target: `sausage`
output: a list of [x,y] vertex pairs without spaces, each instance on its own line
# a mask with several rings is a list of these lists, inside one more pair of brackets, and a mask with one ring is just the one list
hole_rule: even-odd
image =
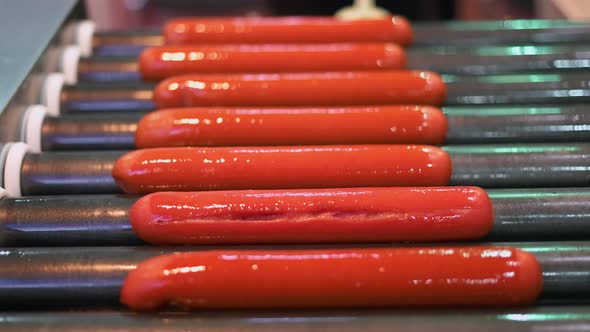
[[396,188],[364,188],[224,191],[194,192],[158,192],[140,198],[131,208],[130,219],[135,233],[144,241],[154,244],[176,245],[191,244],[231,244],[328,243],[395,242],[408,241],[419,242],[473,240],[487,235],[493,225],[492,205],[485,191],[475,187],[400,187]]
[[186,108],[162,110],[146,114],[138,124],[135,136],[135,145],[140,148],[186,146],[234,146],[267,145],[356,144],[391,143],[440,145],[444,142],[447,130],[447,120],[440,109],[428,106],[389,106],[304,107],[230,108]]
[[537,299],[542,287],[542,276],[540,266],[533,255],[514,248],[481,246],[469,247],[445,247],[403,248],[366,248],[298,250],[217,250],[171,254],[148,259],[127,275],[121,293],[121,302],[135,310],[154,310],[170,304],[189,309],[311,308],[324,307],[425,307],[527,305]]
[[432,72],[416,71],[378,71],[286,73],[264,74],[195,74],[172,77],[161,82],[155,87],[154,100],[157,108],[165,108],[195,106],[319,106],[352,105],[405,104],[412,104],[441,106],[446,98],[446,87],[440,76]]
[[157,148],[132,151],[119,158],[113,169],[113,177],[125,192],[135,194],[162,191],[185,191],[208,190],[310,188],[323,188],[379,186],[443,186],[448,184],[451,171],[450,159],[446,152],[436,147],[419,145],[328,145],[324,146],[233,147],[185,148]]
[[144,80],[159,80],[176,75],[195,73],[248,73],[299,72],[361,70],[404,69],[406,62],[405,53],[401,47],[390,43],[360,43],[354,44],[345,44],[241,45],[212,45],[205,46],[191,45],[154,47],[145,49],[141,54],[139,60],[139,66],[141,74]]
[[166,44],[239,43],[252,43],[256,44],[273,43],[324,43],[347,42],[391,42],[402,45],[408,45],[412,39],[412,31],[410,23],[403,17],[398,15],[377,19],[355,20],[343,20],[332,17],[277,17],[245,18],[181,18],[168,21],[163,30],[164,39]]

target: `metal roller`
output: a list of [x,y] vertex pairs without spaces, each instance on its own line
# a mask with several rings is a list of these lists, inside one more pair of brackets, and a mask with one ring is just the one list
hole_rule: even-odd
[[[82,245],[86,246],[99,245],[133,245],[143,243],[135,234],[130,224],[128,213],[137,197],[113,195],[76,196],[35,196],[19,198],[11,198],[7,197],[0,199],[0,246],[55,246]],[[513,189],[487,190],[493,203],[495,224],[487,239],[491,241],[560,240],[582,240],[590,238],[590,188],[556,188],[554,189]]]
[[138,82],[142,80],[139,70],[139,65],[137,61],[137,57],[106,57],[94,56],[92,57],[80,59],[78,66],[78,80],[82,82]]
[[590,329],[590,306],[543,306],[523,308],[454,310],[368,310],[278,311],[247,311],[191,313],[165,312],[149,315],[137,314],[121,309],[78,311],[26,312],[8,312],[0,313],[4,331],[23,331],[63,332],[82,331],[93,332],[122,330],[130,332],[152,330],[163,332],[186,331],[215,331],[222,332],[245,331],[262,331],[295,332],[317,330],[332,332],[346,332],[362,330],[367,332],[388,331],[397,332],[416,331],[433,332],[431,331],[456,332],[480,330],[485,323],[485,330],[490,332],[563,331],[581,331]]
[[532,143],[571,142],[590,142],[590,108],[586,105],[564,105],[546,106],[512,106],[498,107],[474,106],[446,107],[442,108],[448,120],[448,131],[445,144],[515,143],[513,142]]
[[138,197],[118,195],[83,195],[77,196],[55,195],[53,196],[33,196],[18,198],[5,197],[0,199],[0,246],[58,246],[125,245],[134,245],[143,243],[135,234],[130,224],[128,214],[131,206]]
[[[414,38],[411,48],[439,45],[443,46],[454,45],[466,45],[523,44],[537,44],[541,43],[554,44],[589,41],[588,34],[590,27],[587,23],[579,22],[548,20],[507,20],[503,21],[461,22],[447,22],[425,23],[416,22],[412,23]],[[147,46],[158,46],[164,43],[160,29],[144,29],[140,30],[101,32],[94,33],[92,42],[94,55],[119,56],[131,56],[136,55]]]
[[590,186],[590,144],[536,144],[520,145],[506,144],[504,145],[462,145],[442,147],[451,155],[452,165],[452,173],[450,185],[470,185],[491,188],[576,187]]
[[[583,88],[588,80],[588,74],[584,71],[564,73],[557,72],[541,73],[518,73],[490,75],[479,76],[475,75],[451,75],[453,74],[442,75],[443,80],[448,84],[469,91],[476,91],[480,90],[484,91],[500,89],[503,85],[510,85],[510,87],[524,90],[541,86],[548,88],[558,88],[566,86],[572,88],[579,86]],[[542,86],[537,83],[547,83]]]
[[106,112],[129,111],[149,111],[154,110],[155,106],[152,100],[152,92],[155,85],[150,83],[132,84],[85,84],[66,87],[62,90],[61,97],[61,109],[62,113],[75,112],[92,112],[97,111]]
[[[146,247],[137,247],[13,248],[3,248],[0,252],[0,306],[41,306],[50,304],[54,306],[81,305],[91,303],[96,305],[117,303],[120,287],[127,273],[139,263],[147,258],[177,251],[206,250],[214,247]],[[542,266],[544,282],[540,302],[587,302],[590,295],[590,244],[586,242],[529,242],[527,243],[509,243],[510,246],[521,248],[534,254]],[[224,247],[227,249],[266,248],[270,247],[241,247]],[[502,243],[494,243],[498,245],[507,245]]]
[[161,29],[154,29],[130,30],[103,32],[96,32],[93,37],[93,55],[114,56],[135,56],[139,54],[143,48],[150,46],[159,46],[164,44],[163,36],[161,34]]
[[134,136],[138,122],[143,114],[140,112],[124,112],[126,113],[102,114],[104,113],[74,114],[69,114],[58,117],[45,117],[41,131],[42,151],[71,150],[116,150],[123,149],[127,150],[135,148],[134,140]]
[[489,31],[499,30],[503,31],[522,30],[556,29],[569,28],[579,26],[584,26],[587,24],[583,22],[561,19],[508,19],[504,20],[493,20],[471,21],[420,21],[413,23],[413,27],[421,31],[436,30],[446,31],[448,33],[455,31],[478,31],[482,33]]
[[[583,73],[553,74],[500,75],[470,76],[442,75],[447,85],[447,92],[446,105],[516,104],[520,105],[527,104],[584,103],[590,101],[590,89],[588,75]],[[154,84],[150,83],[133,83],[118,84],[96,83],[83,83],[75,86],[65,87],[61,94],[61,112],[99,112],[151,111],[155,108],[152,99]]]
[[[419,70],[430,70],[444,74],[477,75],[528,72],[565,72],[579,70],[590,69],[590,46],[574,48],[558,47],[540,49],[533,46],[516,46],[511,48],[513,53],[509,55],[506,49],[490,50],[463,50],[463,52],[447,52],[434,48],[410,50],[407,57],[408,61],[407,68]],[[141,82],[142,78],[139,72],[139,65],[136,57],[113,57],[95,56],[93,57],[80,59],[78,66],[78,81],[83,82]]]
[[124,154],[124,151],[81,151],[75,152],[28,153],[24,157],[21,170],[21,189],[23,195],[62,194],[87,194],[118,193],[122,191],[114,181],[111,174],[114,164],[118,157]]
[[[590,163],[588,162],[590,154],[590,144],[569,144],[482,145],[448,146],[442,147],[451,155],[452,167],[451,185],[472,185],[486,188],[565,187],[579,187],[588,186],[590,182]],[[57,152],[25,153],[22,164],[20,180],[21,195],[82,194],[108,194],[121,192],[111,175],[115,161],[126,151],[95,151],[91,152],[73,151],[71,152]]]
[[[465,45],[439,45],[427,47],[413,48],[406,48],[406,51],[409,56],[431,54],[436,61],[435,55],[445,57],[466,55],[486,57],[500,56],[498,57],[510,56],[517,57],[531,55],[543,55],[572,54],[581,55],[589,50],[590,43],[571,43],[559,45],[547,44],[530,44],[527,43],[518,45],[479,45],[475,44]],[[115,59],[118,57],[102,57],[105,58],[111,58]]]
[[[447,118],[449,127],[446,140],[447,144],[515,143],[582,142],[590,141],[590,109],[585,105],[564,106],[482,107],[444,107],[443,111]],[[46,117],[43,123],[41,135],[42,151],[76,150],[135,149],[134,137],[138,122],[143,112],[121,112],[112,114],[95,113],[81,114],[68,114],[58,117]]]
[[590,238],[590,194],[590,188],[554,188],[550,189],[496,189],[486,190],[493,203],[494,213],[494,226],[487,238],[490,241],[530,241],[553,240],[584,240]]
[[481,75],[509,73],[538,72],[563,72],[590,69],[590,46],[585,51],[561,53],[556,54],[492,55],[482,55],[460,54],[445,55],[414,51],[408,52],[408,68],[429,70],[444,74]]
[[457,25],[453,22],[447,23],[448,30],[435,25],[418,27],[414,29],[414,38],[412,46],[417,47],[423,46],[446,45],[491,45],[514,44],[530,43],[531,44],[551,44],[578,43],[590,41],[590,26],[583,23],[550,27],[541,23],[531,22],[519,22],[519,20],[502,22],[498,21],[497,24],[491,24],[487,26],[482,25],[481,28],[470,26],[466,23],[462,26]]
[[589,79],[586,72],[562,74],[558,73],[536,74],[517,74],[469,76],[443,75],[443,79],[446,83],[447,89],[446,105],[519,104],[542,104],[585,103],[590,102],[590,92]]

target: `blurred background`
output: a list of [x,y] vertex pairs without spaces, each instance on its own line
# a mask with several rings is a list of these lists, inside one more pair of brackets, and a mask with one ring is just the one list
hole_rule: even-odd
[[[169,17],[186,16],[257,16],[280,15],[331,15],[340,8],[351,4],[351,0],[304,0],[294,1],[272,0],[105,0],[85,0],[78,11],[87,13],[90,19],[96,22],[98,30],[129,29],[161,26]],[[392,0],[377,1],[377,5],[395,13],[403,15],[414,21],[423,20],[488,20],[528,18],[554,18],[587,19],[590,12],[590,1],[585,0]]]

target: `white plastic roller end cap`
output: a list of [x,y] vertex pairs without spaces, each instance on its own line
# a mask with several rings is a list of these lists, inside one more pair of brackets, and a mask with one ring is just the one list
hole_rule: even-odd
[[42,105],[32,105],[28,107],[24,120],[23,127],[24,136],[23,134],[22,140],[29,145],[30,151],[36,153],[41,152],[42,143],[41,138],[42,125],[47,113],[47,109]]
[[21,142],[12,144],[8,152],[6,162],[4,169],[4,186],[9,195],[13,197],[22,197],[21,180],[21,170],[24,158],[27,153],[30,152],[30,147],[24,143]]
[[58,116],[60,113],[61,99],[61,95],[65,79],[64,74],[60,73],[49,73],[45,79],[42,90],[41,95],[41,101],[47,108],[47,114],[54,116]]
[[78,71],[78,67],[80,56],[80,47],[73,45],[69,45],[64,48],[61,55],[60,64],[60,69],[64,76],[64,81],[66,84],[73,85],[77,83]]
[[12,142],[8,142],[1,145],[0,146],[0,187],[4,189],[4,168],[6,163],[6,159],[11,146],[15,143]]
[[77,44],[80,48],[80,54],[85,57],[89,57],[92,53],[93,45],[93,38],[95,30],[95,23],[88,20],[78,22],[78,26],[76,34],[76,38]]

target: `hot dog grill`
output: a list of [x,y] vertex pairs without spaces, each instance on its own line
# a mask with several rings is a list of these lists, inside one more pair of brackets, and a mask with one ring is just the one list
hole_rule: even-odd
[[[46,23],[36,45],[38,59],[23,59],[29,66],[14,75],[20,88],[5,85],[4,111],[0,116],[2,186],[10,190],[16,187],[24,197],[0,197],[0,324],[7,329],[86,331],[158,329],[169,332],[189,329],[212,330],[339,330],[381,329],[460,330],[544,330],[587,329],[590,323],[590,226],[590,117],[587,106],[590,101],[590,24],[555,21],[523,21],[485,22],[479,26],[456,29],[453,24],[415,24],[415,43],[408,50],[409,67],[441,72],[449,90],[444,109],[450,126],[443,149],[450,154],[453,166],[451,184],[485,187],[493,202],[495,215],[494,230],[483,242],[508,244],[534,253],[543,267],[544,289],[538,304],[534,307],[460,310],[362,310],[264,311],[134,314],[118,304],[118,292],[124,276],[143,259],[163,253],[207,248],[146,246],[133,232],[128,219],[129,206],[138,198],[122,194],[110,173],[117,158],[134,147],[133,134],[142,115],[154,108],[152,97],[153,83],[142,82],[137,72],[136,55],[145,47],[163,43],[157,31],[95,33],[93,38],[82,43],[82,54],[91,44],[93,53],[78,60],[76,84],[52,84],[43,75],[44,47],[53,38],[53,48],[59,44],[59,34],[70,35],[61,23],[74,1],[62,1],[59,14]],[[17,171],[7,171],[9,153],[20,139],[34,147],[25,151]],[[50,112],[33,112],[29,104],[44,103]],[[18,6],[11,6],[9,15],[19,15]],[[34,113],[37,125],[30,124]]]

